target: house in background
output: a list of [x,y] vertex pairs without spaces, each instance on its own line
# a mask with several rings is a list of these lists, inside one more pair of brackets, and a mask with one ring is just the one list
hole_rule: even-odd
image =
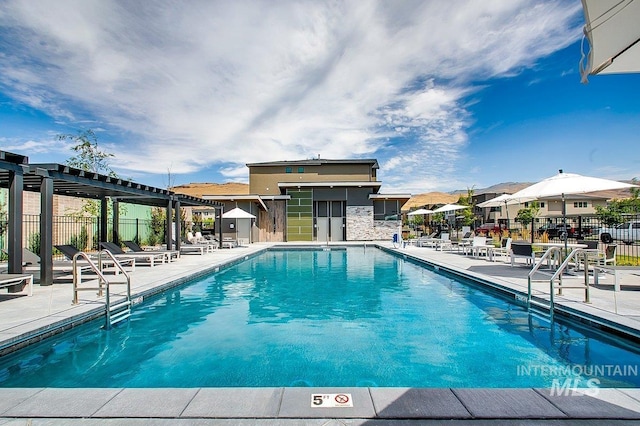
[[[249,171],[249,188],[237,187],[221,195],[222,185],[208,184],[210,188],[201,188],[201,198],[219,201],[225,204],[225,211],[238,207],[257,217],[253,221],[222,219],[222,235],[246,239],[253,242],[264,241],[363,241],[391,239],[401,222],[401,207],[410,199],[410,194],[379,194],[381,182],[377,180],[378,161],[374,159],[355,159],[333,160],[317,158],[297,161],[281,161],[247,164]],[[182,187],[174,187],[173,191],[182,192]]]

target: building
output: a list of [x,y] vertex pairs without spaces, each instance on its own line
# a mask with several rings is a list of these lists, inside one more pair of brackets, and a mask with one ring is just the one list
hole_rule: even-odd
[[[606,207],[608,199],[614,198],[615,193],[603,191],[589,195],[566,195],[566,219],[573,224],[589,225],[591,221],[595,218],[597,206]],[[498,223],[506,226],[507,220],[512,228],[519,210],[530,207],[532,202],[525,202],[521,203],[509,204],[505,206],[481,208],[476,206],[474,212],[476,216],[481,218],[482,223]],[[536,201],[540,210],[535,220],[535,225],[542,225],[546,223],[560,223],[563,216],[561,197],[551,197]],[[496,193],[485,193],[473,196],[474,204],[478,204],[501,195]]]
[[[391,239],[401,222],[401,207],[410,198],[410,194],[382,194],[378,192],[383,183],[377,180],[378,162],[374,159],[355,159],[333,160],[319,158],[297,161],[279,161],[247,164],[249,171],[249,187],[220,195],[220,185],[210,184],[210,189],[200,188],[202,198],[225,203],[225,212],[237,207],[255,216],[255,220],[223,218],[222,223],[222,235],[253,242],[262,241],[359,241]],[[175,192],[182,192],[182,187],[174,187]],[[220,231],[216,224],[216,234]]]

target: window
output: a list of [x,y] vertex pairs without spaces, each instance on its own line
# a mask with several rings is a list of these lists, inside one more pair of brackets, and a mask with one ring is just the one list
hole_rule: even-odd
[[298,173],[304,173],[304,167],[298,167]]
[[285,173],[292,173],[292,168],[290,167],[286,167],[285,169]]
[[[545,206],[545,202],[538,202],[539,209],[540,208],[544,208]],[[533,203],[525,202],[524,205],[525,208],[527,208],[531,207],[531,204]]]
[[399,220],[400,218],[399,211],[401,206],[397,200],[377,200],[373,202],[374,206],[374,220]]
[[583,202],[574,202],[574,208],[584,208],[588,207],[588,203],[585,201]]

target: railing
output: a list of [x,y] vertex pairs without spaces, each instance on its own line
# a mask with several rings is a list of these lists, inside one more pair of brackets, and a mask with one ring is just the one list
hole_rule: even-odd
[[[577,288],[585,290],[585,298],[584,303],[590,303],[589,270],[589,252],[582,248],[578,248],[569,252],[551,276],[549,280],[549,303],[548,307],[550,320],[553,321],[555,302],[554,298],[555,292],[555,283],[558,282],[558,295],[562,295],[562,289]],[[558,247],[550,247],[533,267],[528,276],[528,284],[527,309],[530,310],[532,302],[532,288],[533,276],[537,273],[541,273],[540,268],[543,264],[545,260],[550,261],[554,260],[559,261],[562,257],[563,250]],[[568,270],[572,261],[577,265],[579,256],[583,256],[584,268],[584,284],[577,286],[567,286],[563,285],[563,273]],[[596,269],[593,274],[598,274]],[[543,306],[540,302],[536,305]]]
[[[104,289],[106,313],[105,328],[111,328],[114,324],[130,317],[131,309],[131,281],[130,276],[109,250],[102,250],[98,255],[98,266],[85,252],[78,252],[73,257],[73,303],[78,305],[78,293],[81,291],[94,290],[98,290],[98,296],[102,296]],[[78,263],[78,259],[82,259],[86,261],[88,266],[98,277],[98,287],[81,287],[82,277],[82,268]],[[103,255],[107,257],[117,271],[123,274],[126,279],[126,283],[116,282],[110,282],[103,273]],[[126,284],[126,296],[124,300],[114,305],[111,304],[110,284]]]

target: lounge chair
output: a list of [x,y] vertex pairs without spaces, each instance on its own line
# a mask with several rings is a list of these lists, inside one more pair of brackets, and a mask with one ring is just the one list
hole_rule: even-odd
[[0,287],[7,287],[10,294],[17,293],[16,287],[22,284],[22,290],[26,289],[28,297],[33,295],[33,274],[14,274],[4,273],[0,275]]
[[180,255],[180,252],[175,250],[146,250],[134,241],[122,241],[132,252],[139,253],[161,254],[165,254],[165,260],[168,262],[179,259]]
[[[192,243],[185,239],[182,239],[180,247],[180,251],[181,255],[184,254],[198,254],[203,255],[214,250],[208,245],[200,244],[196,244]],[[173,244],[175,245],[176,243],[174,240]]]
[[422,248],[423,244],[433,239],[437,234],[437,232],[433,232],[433,233],[416,238],[415,245]]
[[126,252],[118,245],[112,242],[100,242],[100,246],[105,249],[109,251],[113,254],[116,259],[131,257],[136,259],[136,264],[147,264],[152,267],[159,263],[165,263],[166,255],[163,253],[148,253]]
[[[54,247],[62,253],[68,260],[72,260],[75,255],[81,251],[72,245],[54,245]],[[91,261],[96,261],[100,260],[103,268],[113,267],[114,272],[117,274],[119,271],[115,267],[112,260],[103,256],[99,259],[95,254],[90,254]],[[124,257],[113,254],[118,262],[121,266],[130,266],[132,271],[135,270],[136,259],[132,257]]]
[[[34,268],[38,268],[41,262],[41,258],[36,254],[30,251],[29,249],[23,248],[23,267],[27,270],[33,270]],[[61,272],[73,272],[73,264],[70,260],[72,259],[65,260],[53,260],[53,270]],[[82,259],[78,261],[76,266],[80,268],[83,272],[91,270],[91,266],[84,260]]]
[[438,250],[444,251],[445,247],[446,248],[452,249],[452,242],[450,238],[450,234],[448,233],[443,232],[441,235],[439,240],[435,242],[435,249]]

